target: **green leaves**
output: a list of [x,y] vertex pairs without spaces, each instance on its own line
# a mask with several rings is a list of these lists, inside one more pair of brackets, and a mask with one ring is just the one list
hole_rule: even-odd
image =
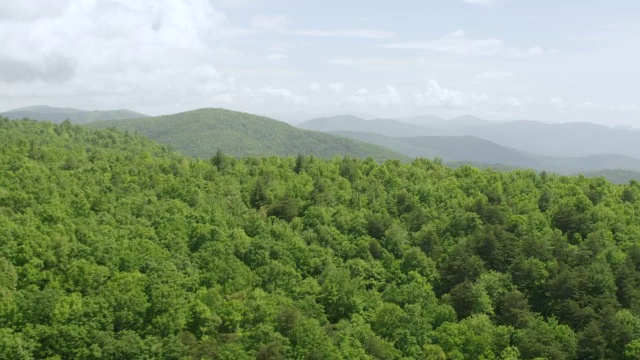
[[464,166],[454,171],[435,161],[421,159],[409,164],[340,158],[325,160],[300,155],[296,158],[232,158],[220,152],[209,161],[188,159],[137,136],[112,130],[92,131],[69,125],[0,120],[0,358],[23,359],[46,358],[286,359],[519,358],[637,358],[640,329],[640,208],[637,203],[638,184],[616,186],[600,180],[538,175],[529,171],[498,173]]

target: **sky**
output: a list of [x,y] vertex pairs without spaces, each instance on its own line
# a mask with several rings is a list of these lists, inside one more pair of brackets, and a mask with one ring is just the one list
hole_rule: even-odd
[[0,0],[0,111],[31,105],[74,107],[91,110],[128,108],[155,116],[206,107],[218,107],[301,120],[317,115],[347,113],[370,117],[398,117],[420,115],[456,116],[470,114],[497,121],[522,119],[549,122],[588,121],[611,125],[640,126],[640,5],[637,0],[401,0],[322,0]]

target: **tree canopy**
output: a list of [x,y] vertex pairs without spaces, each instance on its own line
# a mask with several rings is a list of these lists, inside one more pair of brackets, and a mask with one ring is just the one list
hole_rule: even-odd
[[110,129],[96,131],[64,123],[57,125],[26,120],[12,121],[0,118],[0,359],[600,359],[637,359],[640,351],[640,185],[636,181],[616,186],[601,178],[564,177],[531,171],[498,172],[465,166],[450,169],[436,160],[418,159],[409,164],[394,160],[383,162],[342,157],[325,160],[309,156],[233,158],[220,152],[208,160],[192,160],[137,135]]

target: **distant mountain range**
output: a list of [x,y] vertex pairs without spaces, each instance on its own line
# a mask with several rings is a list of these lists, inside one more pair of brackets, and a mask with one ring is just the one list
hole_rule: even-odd
[[494,122],[471,116],[465,116],[447,120],[432,116],[395,119],[364,120],[350,116],[313,119],[302,123],[298,127],[328,132],[335,131],[353,131],[375,133],[395,137],[440,136],[473,136],[487,140],[499,145],[535,154],[558,157],[580,157],[605,154],[616,154],[640,158],[640,131],[631,131],[627,129],[615,128],[589,123],[577,123],[549,124],[540,122],[528,121]]
[[464,162],[551,171],[565,174],[609,170],[619,170],[640,171],[640,132],[586,123],[548,124],[536,122],[520,121],[500,123],[469,116],[464,116],[448,120],[433,116],[426,116],[397,119],[382,119],[366,120],[350,115],[314,119],[301,123],[299,127],[337,134],[383,146],[411,157],[441,157],[445,162],[456,163]]
[[386,147],[410,157],[425,157],[429,158],[438,157],[446,162],[453,163],[465,162],[475,164],[499,165],[517,168],[529,168],[537,170],[545,170],[565,174],[603,170],[631,170],[640,171],[640,159],[616,154],[604,154],[581,157],[554,157],[534,154],[496,144],[487,140],[471,136],[431,136],[409,137],[391,137],[373,133],[349,131],[338,131],[333,133]]
[[419,125],[423,127],[441,129],[454,129],[472,126],[485,126],[495,124],[498,122],[487,120],[471,115],[464,115],[449,119],[445,119],[440,117],[429,115],[424,116],[419,116],[400,118],[395,119],[405,123]]
[[416,125],[407,123],[391,119],[381,119],[367,120],[351,115],[342,115],[338,116],[318,118],[303,122],[296,126],[305,129],[327,132],[338,131],[352,131],[376,133],[394,137],[400,137],[426,135],[435,130]]
[[98,111],[34,106],[5,112],[0,115],[14,119],[28,118],[60,122],[66,119],[95,128],[113,127],[138,133],[194,157],[209,158],[219,150],[234,156],[292,156],[303,154],[327,158],[344,155],[362,158],[371,157],[377,160],[397,159],[406,160],[417,157],[438,158],[453,166],[465,164],[502,170],[525,168],[568,174],[582,173],[586,176],[604,176],[616,182],[627,182],[632,179],[640,180],[640,133],[639,129],[613,128],[588,123],[548,124],[528,121],[496,122],[470,116],[447,119],[431,116],[425,116],[397,119],[379,119],[367,120],[351,115],[345,115],[317,118],[303,122],[297,127],[266,117],[222,109],[203,109],[165,116],[151,117],[128,110]]
[[543,155],[571,157],[604,154],[617,154],[640,158],[640,132],[589,123],[577,123],[549,124],[531,121],[514,121],[503,123],[496,123],[484,126],[472,126],[460,128],[450,131],[444,131],[441,135],[469,135],[483,138],[501,145]]
[[136,132],[160,143],[171,145],[175,149],[193,157],[210,158],[219,150],[234,156],[295,156],[299,154],[312,155],[325,158],[330,158],[341,155],[347,155],[362,158],[372,157],[377,160],[398,159],[406,159],[405,156],[384,147],[339,136],[315,131],[303,130],[279,121],[257,115],[221,109],[201,109],[177,114],[137,119],[104,121],[87,125],[93,128],[101,128],[114,127],[118,129]]
[[0,115],[14,120],[26,118],[43,121],[50,121],[56,123],[60,123],[67,120],[77,124],[83,124],[98,121],[124,119],[148,117],[146,115],[125,109],[117,110],[97,110],[91,111],[72,108],[60,108],[59,107],[41,106],[32,106],[15,109],[0,113]]

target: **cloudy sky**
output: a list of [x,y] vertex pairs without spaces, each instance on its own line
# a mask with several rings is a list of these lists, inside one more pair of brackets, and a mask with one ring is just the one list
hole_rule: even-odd
[[301,114],[351,113],[375,116],[403,116],[425,114],[445,116],[472,114],[497,120],[526,119],[553,122],[583,121],[640,126],[640,3],[636,0],[401,0],[322,0],[0,0],[0,111],[35,104],[93,109],[128,108],[154,115],[206,107],[222,107],[252,112]]

